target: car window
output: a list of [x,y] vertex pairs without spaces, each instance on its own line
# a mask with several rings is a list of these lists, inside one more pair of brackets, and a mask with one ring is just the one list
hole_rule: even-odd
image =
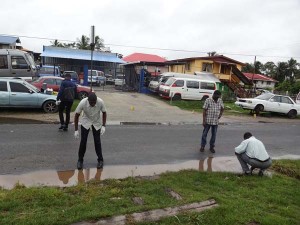
[[59,85],[60,86],[63,80],[59,79],[56,79],[56,85]]
[[184,85],[184,80],[176,80],[175,85],[176,83],[176,87],[183,87]]
[[8,69],[8,67],[7,56],[5,55],[0,55],[0,69]]
[[290,104],[294,104],[293,103],[288,97],[282,96],[282,103]]
[[27,87],[20,83],[9,82],[10,84],[11,93],[12,92],[17,92],[28,93],[29,89]]
[[52,85],[56,85],[56,83],[54,79],[45,79],[43,83],[44,83]]
[[24,57],[20,56],[11,56],[11,64],[13,69],[27,69],[28,67],[28,65]]
[[265,93],[267,94],[258,95],[260,96],[255,97],[255,99],[265,100],[269,100],[273,95],[274,94]]
[[175,79],[174,78],[170,78],[166,80],[165,85],[168,86],[169,86],[174,83]]
[[281,102],[281,96],[273,96],[275,97],[271,98],[273,101],[274,102]]
[[214,90],[215,90],[215,84],[214,83],[206,82],[201,82],[201,86],[200,84],[201,89]]
[[7,82],[5,81],[0,81],[0,91],[5,91],[6,93],[7,89]]
[[198,89],[199,89],[199,82],[197,81],[187,81],[187,85],[186,83],[187,88]]

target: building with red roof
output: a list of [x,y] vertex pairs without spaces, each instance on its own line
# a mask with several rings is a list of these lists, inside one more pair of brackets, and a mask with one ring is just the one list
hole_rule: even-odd
[[265,75],[259,74],[247,73],[243,73],[246,77],[254,83],[256,88],[259,89],[269,89],[273,90],[275,86],[276,83],[278,83],[278,81],[271,78]]

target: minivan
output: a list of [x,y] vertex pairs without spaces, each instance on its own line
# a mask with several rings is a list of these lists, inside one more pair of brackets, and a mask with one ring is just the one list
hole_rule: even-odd
[[15,49],[0,49],[0,77],[4,77],[13,78],[17,77],[22,78],[26,80],[32,80],[32,78],[36,76],[37,72],[37,68],[31,55],[27,52]]
[[172,100],[179,100],[183,99],[188,100],[204,100],[210,97],[212,97],[213,92],[216,90],[216,82],[213,81],[203,80],[196,78],[171,77],[165,82],[165,84],[160,86],[159,92],[161,97],[169,99],[172,98]]

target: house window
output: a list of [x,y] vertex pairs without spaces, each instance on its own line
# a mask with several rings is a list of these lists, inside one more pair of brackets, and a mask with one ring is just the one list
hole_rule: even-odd
[[267,81],[267,85],[271,85],[271,81]]
[[220,73],[223,74],[227,74],[227,70],[228,66],[224,64],[221,64],[221,66]]
[[212,64],[210,63],[202,63],[202,71],[207,72],[212,72]]
[[187,62],[186,65],[186,70],[189,71],[190,71],[191,67],[190,62]]

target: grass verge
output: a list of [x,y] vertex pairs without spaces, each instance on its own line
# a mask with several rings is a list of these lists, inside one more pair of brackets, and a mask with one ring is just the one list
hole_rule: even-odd
[[[168,225],[179,224],[254,224],[299,224],[300,218],[300,197],[299,180],[282,170],[271,177],[245,176],[239,176],[235,174],[214,172],[214,173],[201,172],[193,170],[185,170],[179,172],[163,173],[158,180],[143,180],[131,177],[121,180],[92,181],[86,184],[65,188],[50,187],[26,188],[20,185],[16,186],[13,190],[0,190],[0,224],[23,224],[40,225],[55,224],[59,225],[75,223],[81,221],[96,221],[101,218],[153,209],[182,205],[188,203],[201,201],[214,198],[220,207],[200,213],[186,213],[173,217],[166,218],[157,222],[139,224],[164,224]],[[273,168],[277,171],[278,166],[291,170],[299,171],[299,161],[284,161],[275,161]],[[182,196],[183,200],[175,200],[166,193],[166,188],[170,188]],[[135,205],[132,200],[133,197],[142,197],[145,203],[144,205]]]

